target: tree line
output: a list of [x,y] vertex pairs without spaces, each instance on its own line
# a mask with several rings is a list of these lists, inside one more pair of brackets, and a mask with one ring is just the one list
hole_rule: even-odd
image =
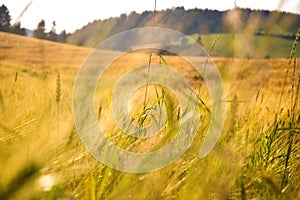
[[[248,28],[250,23],[254,33],[254,34],[281,37],[289,39],[294,39],[300,23],[300,15],[278,11],[256,10],[237,8],[229,10],[221,11],[205,9],[205,10],[196,8],[187,10],[183,7],[175,7],[177,8],[167,9],[160,11],[145,11],[139,14],[133,11],[129,14],[122,14],[118,17],[113,17],[103,20],[96,20],[77,30],[68,37],[68,42],[78,45],[95,47],[95,46],[110,36],[114,34],[134,28],[154,26],[165,28],[173,29],[188,35],[199,34],[229,33],[236,32],[242,32]],[[237,16],[238,19],[232,19]],[[234,15],[235,13],[239,15]]]
[[59,34],[56,33],[56,23],[54,20],[52,23],[52,27],[50,31],[48,32],[45,31],[45,20],[41,20],[38,24],[36,29],[33,32],[33,36],[36,38],[42,39],[46,39],[51,41],[62,42],[66,42],[67,36],[67,34],[65,30],[64,30]]
[[[65,30],[64,30],[58,34],[56,32],[56,23],[54,20],[52,23],[52,27],[50,31],[46,33],[45,24],[45,20],[42,19],[38,24],[36,29],[33,32],[33,37],[41,39],[44,39],[57,42],[66,42],[67,37],[68,35]],[[8,8],[3,4],[0,8],[0,31],[13,33],[26,36],[27,35],[26,30],[25,28],[21,28],[21,23],[22,22],[18,21],[13,24],[11,24],[11,16]]]
[[3,3],[2,6],[0,8],[0,31],[16,33],[16,34],[25,35],[26,33],[25,29],[23,28],[21,28],[21,23],[19,22],[14,23],[16,24],[11,25],[11,17],[8,9]]

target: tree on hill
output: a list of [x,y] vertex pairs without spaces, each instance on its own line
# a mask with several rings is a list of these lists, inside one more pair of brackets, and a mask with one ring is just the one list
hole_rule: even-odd
[[8,8],[3,4],[2,5],[0,8],[0,30],[3,31],[9,31],[10,27],[11,16],[10,16]]
[[34,30],[34,37],[41,39],[45,39],[46,38],[45,29],[45,22],[46,21],[42,20],[38,23],[37,29]]
[[25,35],[26,33],[24,28],[21,28],[21,24],[18,20],[15,24],[11,25],[10,20],[11,22],[11,17],[8,9],[3,3],[2,6],[0,8],[0,31],[10,32],[13,33],[21,35]]
[[198,34],[197,41],[202,47],[203,45],[202,39],[200,34]]
[[67,34],[65,30],[64,30],[59,34],[56,33],[56,23],[54,20],[52,23],[52,27],[50,31],[49,32],[45,32],[45,20],[41,20],[38,24],[37,28],[34,31],[34,37],[41,39],[44,39],[56,42],[60,42],[62,43],[66,42],[68,34]]
[[26,33],[26,32],[24,28],[21,28],[21,23],[20,22],[16,22],[15,24],[11,26],[11,32],[17,34],[21,35],[25,35]]
[[56,32],[56,23],[54,20],[52,23],[52,28],[50,32],[48,33],[47,34],[46,40],[47,39],[53,41],[57,41],[58,37],[57,33]]
[[67,40],[67,36],[68,36],[65,30],[63,30],[57,37],[57,42],[65,43]]

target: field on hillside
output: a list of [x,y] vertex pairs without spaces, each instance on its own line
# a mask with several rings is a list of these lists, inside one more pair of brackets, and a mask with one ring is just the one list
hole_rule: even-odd
[[[208,91],[200,76],[187,61],[180,57],[153,55],[151,63],[159,63],[164,62],[178,70],[188,81],[197,92],[202,85],[199,95],[202,106],[199,110],[202,122],[194,141],[188,151],[173,163],[159,170],[147,173],[136,174],[121,172],[103,165],[89,153],[79,138],[73,119],[72,106],[73,87],[78,70],[92,49],[34,39],[0,32],[0,199],[166,199],[300,199],[300,105],[299,101],[300,83],[299,50],[294,51],[296,59],[243,59],[214,57],[213,59],[223,79],[226,95],[226,118],[222,133],[214,149],[205,158],[199,158],[198,154],[210,117],[210,99]],[[133,52],[121,57],[112,63],[96,92],[95,111],[100,124],[105,128],[108,137],[122,148],[137,152],[141,152],[158,149],[169,143],[174,134],[180,111],[171,91],[149,85],[148,104],[168,105],[168,128],[159,135],[148,140],[125,136],[115,127],[109,108],[112,86],[121,75],[140,64],[149,62],[149,55]],[[144,88],[140,88],[131,99],[132,108],[129,112],[133,118],[143,113]],[[284,49],[288,57],[293,44],[283,41]],[[276,54],[276,50],[268,47],[271,56]],[[221,50],[223,43],[216,43],[215,48]],[[151,123],[145,116],[143,123]],[[197,64],[199,58],[193,57]],[[213,41],[212,37],[204,41]],[[113,52],[106,52],[108,57]],[[141,118],[137,117],[137,124]],[[165,93],[165,98],[160,97]]]
[[[222,55],[226,57],[230,57],[234,56],[242,58],[256,58],[260,59],[267,58],[288,58],[290,53],[292,41],[294,40],[290,39],[286,39],[274,36],[256,35],[247,34],[247,33],[239,33],[234,35],[232,34],[213,34],[201,35],[202,45],[207,49],[209,49],[212,43],[218,38],[218,44],[210,56],[218,56]],[[190,36],[195,40],[198,40],[199,35],[195,34]],[[236,52],[233,52],[233,48],[237,48]]]

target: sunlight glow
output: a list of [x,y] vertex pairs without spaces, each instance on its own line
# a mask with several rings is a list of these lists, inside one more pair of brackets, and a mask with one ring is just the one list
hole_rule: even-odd
[[[116,17],[123,13],[127,13],[128,14],[133,11],[140,13],[146,10],[154,10],[154,0],[140,1],[142,0],[119,0],[101,1],[91,0],[79,1],[57,0],[47,1],[49,0],[33,0],[31,4],[20,19],[22,26],[31,29],[35,29],[39,21],[43,18],[46,22],[46,28],[50,31],[54,19],[56,21],[57,31],[67,30],[68,32],[72,32],[80,28],[88,23],[98,19],[105,19],[111,17]],[[225,10],[234,8],[234,0],[165,0],[161,1],[157,1],[157,10],[161,10],[169,8],[183,6],[187,9],[191,9],[193,8]],[[281,10],[289,12],[300,13],[300,2],[297,0],[263,0],[265,1],[257,0],[236,0],[238,7],[256,9]],[[12,23],[16,22],[17,18],[22,12],[26,6],[32,0],[1,0],[0,5],[5,4],[8,8],[12,17]]]
[[45,175],[41,177],[40,178],[38,181],[39,185],[44,191],[48,191],[51,190],[52,187],[55,183],[55,179],[54,175],[48,174],[50,175]]

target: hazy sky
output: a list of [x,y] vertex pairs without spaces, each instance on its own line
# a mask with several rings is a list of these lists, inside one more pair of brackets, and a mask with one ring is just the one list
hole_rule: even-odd
[[[12,24],[19,18],[23,27],[35,29],[39,21],[43,18],[46,22],[46,28],[51,29],[53,20],[57,21],[56,22],[58,32],[64,29],[68,32],[72,32],[77,29],[96,19],[103,19],[111,17],[118,16],[123,13],[129,13],[133,11],[140,13],[146,10],[153,10],[154,6],[154,0],[85,0],[0,0],[0,5],[5,4],[8,8],[12,17]],[[234,0],[157,0],[157,10],[181,6],[183,6],[187,9],[194,8],[205,8],[221,10],[230,9],[234,7]],[[280,10],[297,13],[300,13],[300,0],[236,0],[239,7],[257,9]],[[20,16],[26,7],[27,5],[27,9],[21,17]]]

